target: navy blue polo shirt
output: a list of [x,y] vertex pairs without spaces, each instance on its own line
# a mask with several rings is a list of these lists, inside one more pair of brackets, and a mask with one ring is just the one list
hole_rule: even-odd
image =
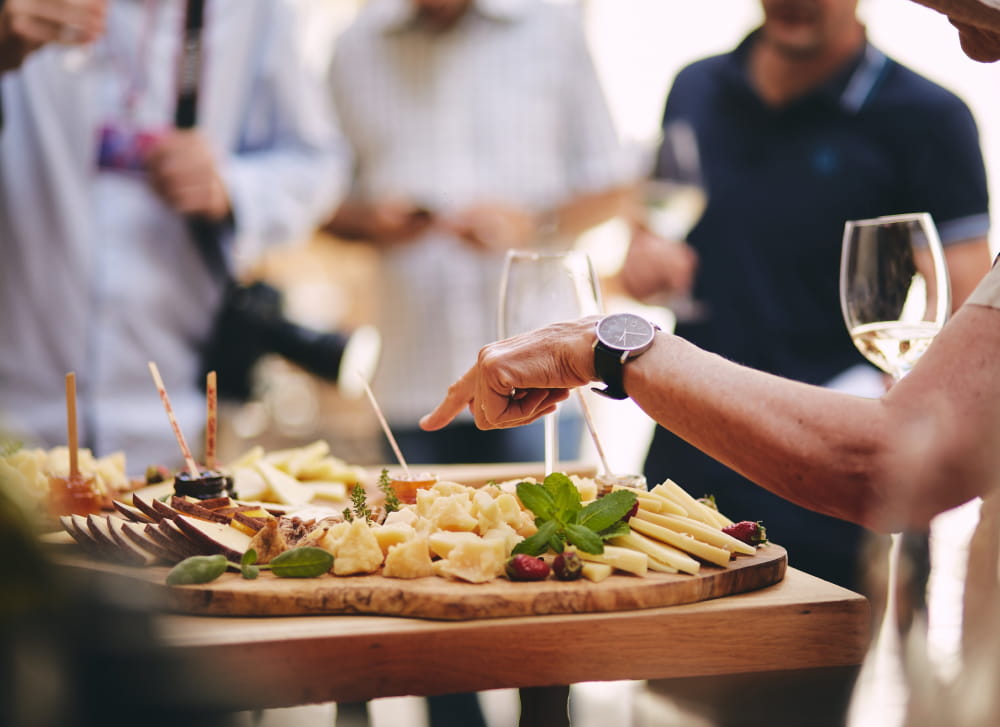
[[[678,73],[665,106],[664,122],[687,118],[697,131],[708,195],[706,213],[687,238],[700,254],[694,296],[709,307],[704,321],[678,324],[677,333],[700,346],[745,365],[811,383],[822,384],[863,359],[849,339],[839,305],[839,268],[844,221],[919,211],[930,212],[946,244],[986,235],[988,228],[988,194],[977,130],[968,108],[957,96],[898,64],[869,44],[832,79],[781,109],[766,105],[750,85],[747,65],[753,33],[734,52],[693,63]],[[670,477],[697,495],[714,493],[723,512],[735,519],[763,520],[772,538],[788,548],[790,564],[847,587],[859,588],[855,568],[864,533],[859,527],[800,508],[757,487],[663,429],[657,427],[644,470],[651,484]]]
[[694,297],[708,303],[710,314],[702,325],[679,325],[677,332],[698,345],[749,366],[812,383],[823,383],[862,359],[849,339],[839,306],[839,265],[844,221],[919,211],[930,212],[945,244],[985,235],[988,230],[988,193],[978,133],[970,111],[957,96],[900,65],[870,45],[841,72],[813,92],[778,110],[765,104],[750,85],[746,63],[753,34],[733,52],[694,63],[680,72],[668,97],[663,120],[689,119],[697,132],[708,193],[708,204],[703,218],[688,237],[700,256]]

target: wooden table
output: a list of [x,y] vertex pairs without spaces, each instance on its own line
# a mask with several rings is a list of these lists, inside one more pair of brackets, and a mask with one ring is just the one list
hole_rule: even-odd
[[359,701],[389,696],[433,694],[592,681],[686,677],[856,665],[862,660],[868,641],[868,602],[860,596],[789,567],[784,581],[758,591],[685,605],[630,611],[448,622],[373,616],[321,616],[248,618],[165,615],[158,619],[166,645],[180,656],[211,662],[218,673],[234,675],[246,690],[242,698],[248,708],[278,707],[329,701]]

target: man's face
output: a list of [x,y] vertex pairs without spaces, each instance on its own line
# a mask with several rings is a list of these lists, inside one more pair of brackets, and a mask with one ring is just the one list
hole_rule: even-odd
[[412,0],[414,6],[422,23],[435,30],[443,31],[453,26],[466,11],[471,4],[471,0]]
[[856,27],[856,12],[857,0],[760,0],[764,14],[763,33],[768,42],[784,52],[796,55],[815,55],[830,47],[846,33],[852,32]]

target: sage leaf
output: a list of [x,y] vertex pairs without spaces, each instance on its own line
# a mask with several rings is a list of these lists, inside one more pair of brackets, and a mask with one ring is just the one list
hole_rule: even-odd
[[595,500],[582,509],[576,521],[595,532],[601,532],[623,518],[632,508],[638,499],[636,493],[625,490],[615,490]]
[[252,564],[243,564],[241,567],[241,573],[243,578],[249,580],[255,580],[259,575],[260,571],[260,567]]
[[249,548],[243,555],[241,559],[240,566],[241,572],[244,579],[251,580],[256,579],[260,573],[260,568],[254,565],[257,561],[257,554],[254,548]]
[[334,558],[332,554],[321,548],[309,546],[291,548],[276,557],[269,564],[271,570],[276,576],[286,578],[302,578],[317,577],[329,571],[333,565]]
[[604,550],[603,542],[600,536],[592,530],[585,526],[571,523],[566,526],[565,530],[568,541],[582,551],[591,554],[601,554]]
[[167,585],[182,585],[208,583],[214,580],[224,573],[228,565],[225,556],[217,554],[210,556],[194,556],[186,558],[173,567],[167,574],[166,581]]

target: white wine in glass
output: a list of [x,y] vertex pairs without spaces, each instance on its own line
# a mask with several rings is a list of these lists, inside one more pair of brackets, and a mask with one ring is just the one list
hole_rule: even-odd
[[[498,338],[503,339],[563,320],[574,320],[582,316],[600,313],[602,309],[599,285],[591,261],[587,255],[579,251],[552,249],[534,249],[530,250],[508,250],[501,280],[498,314]],[[556,413],[544,417],[545,441],[545,469],[547,474],[556,470],[558,459],[558,430]]]
[[840,288],[841,307],[850,336],[859,350],[870,362],[897,380],[910,371],[947,319],[950,311],[950,291],[942,247],[930,215],[924,212],[846,222],[841,263]]
[[[667,244],[683,244],[691,230],[701,218],[708,204],[696,135],[692,126],[687,121],[677,120],[667,123],[662,131],[652,178],[642,184],[642,199],[644,210],[644,226]],[[704,315],[703,305],[693,299],[689,293],[668,295],[663,302],[674,314],[678,321],[696,321]]]

